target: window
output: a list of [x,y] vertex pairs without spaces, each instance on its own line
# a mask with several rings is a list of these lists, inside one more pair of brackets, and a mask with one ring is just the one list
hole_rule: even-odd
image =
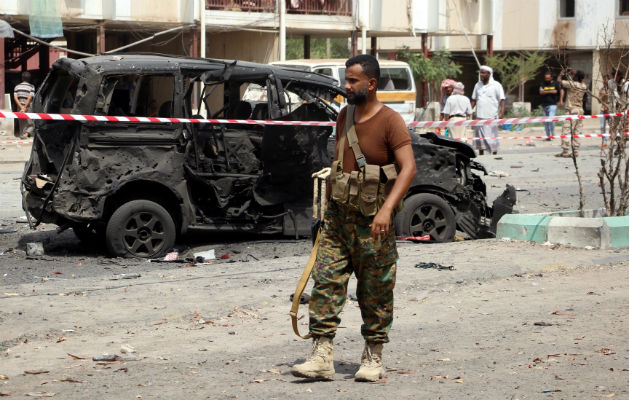
[[560,17],[563,18],[574,18],[575,16],[575,0],[560,0]]
[[46,82],[45,86],[41,92],[44,98],[43,104],[45,113],[70,113],[73,107],[78,83],[78,78],[71,76],[68,72],[61,70],[56,70],[50,82]]
[[325,75],[333,77],[332,76],[332,68],[317,68],[319,69],[315,69],[314,72]]
[[378,84],[378,89],[384,91],[407,90],[411,90],[412,87],[411,82],[411,78],[407,69],[399,67],[381,67],[381,72]]
[[628,0],[619,0],[618,5],[619,3],[618,10],[618,15],[621,16],[626,16],[626,18],[629,14],[629,4]]
[[162,117],[173,117],[173,107],[174,77],[169,75],[118,75],[106,77],[102,86],[97,105],[96,113],[114,116],[139,116]]

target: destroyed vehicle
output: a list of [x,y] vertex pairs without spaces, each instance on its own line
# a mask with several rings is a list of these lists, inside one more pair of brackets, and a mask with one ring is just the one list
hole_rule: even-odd
[[486,202],[486,187],[481,177],[472,171],[478,171],[487,175],[485,168],[479,163],[473,160],[475,153],[471,145],[431,132],[421,134],[412,133],[412,146],[416,162],[417,172],[405,197],[403,210],[395,217],[396,235],[418,237],[429,236],[429,241],[440,242],[453,241],[456,232],[460,231],[472,239],[495,237],[497,223],[504,214],[511,213],[516,200],[516,190],[509,184],[502,195],[495,200],[491,208]]
[[[36,120],[32,152],[22,177],[23,206],[32,228],[41,223],[53,223],[63,227],[71,227],[79,238],[104,240],[110,253],[116,256],[157,257],[172,249],[177,236],[193,230],[274,233],[296,236],[310,234],[313,185],[310,174],[331,164],[326,148],[333,127],[194,123],[104,122],[89,120],[83,122],[64,120]],[[126,54],[90,57],[78,60],[66,58],[57,60],[36,95],[33,106],[34,112],[109,116],[133,116],[242,119],[298,121],[335,121],[337,114],[333,98],[344,94],[333,78],[304,71],[291,71],[268,65],[237,61],[183,58],[145,54]]]

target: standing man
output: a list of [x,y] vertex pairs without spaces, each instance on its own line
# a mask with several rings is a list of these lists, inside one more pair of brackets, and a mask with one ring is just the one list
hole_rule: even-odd
[[[563,91],[566,91],[566,110],[568,114],[575,115],[579,115],[583,114],[583,97],[587,89],[586,85],[582,82],[585,76],[584,72],[580,70],[574,70],[569,68],[561,73],[557,79]],[[573,143],[573,154],[576,158],[579,154],[580,142],[579,136],[572,139],[572,135],[580,135],[582,132],[582,120],[566,120],[563,122],[562,131],[563,138],[561,144],[562,152],[555,155],[558,157],[570,158],[572,156],[570,152],[572,141]],[[563,106],[561,95],[560,106]],[[561,79],[565,74],[567,79]]]
[[[557,105],[561,89],[559,84],[553,80],[551,72],[546,72],[544,76],[544,80],[539,89],[539,93],[542,98],[542,103],[543,115],[552,117],[556,115]],[[545,122],[546,141],[551,141],[554,134],[555,126],[555,122]]]
[[[472,114],[472,107],[469,99],[464,94],[464,84],[458,81],[453,88],[452,95],[447,98],[443,113],[446,121],[459,121],[469,119]],[[452,134],[452,138],[457,139],[465,139],[466,126],[449,126],[449,130]]]
[[[493,70],[488,66],[480,66],[480,81],[475,85],[472,96],[472,107],[476,109],[476,115],[477,119],[501,119],[504,117],[505,105],[505,96],[503,88],[501,84],[493,79]],[[485,150],[491,152],[496,155],[499,147],[498,130],[498,125],[490,126],[474,126],[474,135],[477,139],[474,142],[474,146],[478,151],[479,155],[483,155]]]
[[[304,363],[293,365],[291,372],[294,376],[318,379],[333,379],[335,372],[333,362],[333,341],[347,293],[347,286],[350,275],[354,273],[357,279],[357,296],[363,320],[361,332],[365,340],[360,369],[355,375],[355,381],[376,381],[384,376],[381,359],[383,344],[389,342],[388,333],[393,321],[393,290],[395,283],[397,252],[395,242],[395,233],[392,225],[393,211],[404,196],[416,172],[415,162],[409,132],[401,116],[377,100],[376,94],[380,73],[378,61],[370,55],[359,55],[346,61],[345,88],[349,105],[341,111],[337,119],[337,148],[335,161],[340,153],[340,142],[344,144],[342,155],[343,172],[365,171],[365,166],[359,167],[353,150],[345,139],[345,132],[351,131],[353,122],[360,149],[368,165],[384,166],[395,162],[400,169],[395,183],[383,204],[374,216],[367,216],[343,203],[330,198],[331,182],[336,171],[331,172],[327,194],[329,200],[320,237],[320,245],[312,274],[314,284],[309,305],[309,329],[313,339],[312,351]],[[354,110],[353,120],[346,126],[346,119],[352,105]]]
[[[35,92],[35,88],[31,81],[31,74],[27,71],[21,73],[22,82],[15,86],[13,96],[19,112],[29,112],[30,108]],[[32,120],[24,119],[18,119],[19,129],[18,137],[23,138],[32,135],[33,127]]]

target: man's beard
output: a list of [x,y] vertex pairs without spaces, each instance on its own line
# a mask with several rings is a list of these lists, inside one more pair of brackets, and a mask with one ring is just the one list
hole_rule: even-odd
[[367,101],[368,95],[368,90],[367,86],[359,90],[359,92],[355,93],[353,97],[348,97],[347,100],[348,104],[353,105],[359,105],[363,104]]

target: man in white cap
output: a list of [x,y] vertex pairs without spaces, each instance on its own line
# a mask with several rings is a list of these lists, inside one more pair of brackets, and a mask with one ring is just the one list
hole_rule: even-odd
[[[480,67],[480,81],[474,86],[472,97],[472,107],[476,107],[476,115],[477,119],[500,119],[504,117],[505,105],[505,96],[503,88],[501,84],[493,79],[493,69],[485,65]],[[486,150],[493,154],[497,154],[499,145],[497,124],[490,126],[474,126],[474,135],[476,139],[473,146],[478,150],[479,155],[483,155]]]
[[[448,97],[443,112],[445,120],[450,121],[459,121],[468,119],[472,114],[472,107],[469,99],[464,94],[465,87],[463,83],[457,81],[453,87],[452,95]],[[466,126],[449,126],[449,130],[451,133],[453,138],[458,139],[465,139]]]

